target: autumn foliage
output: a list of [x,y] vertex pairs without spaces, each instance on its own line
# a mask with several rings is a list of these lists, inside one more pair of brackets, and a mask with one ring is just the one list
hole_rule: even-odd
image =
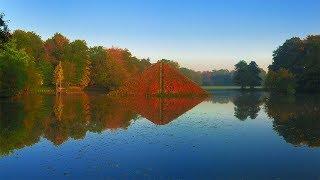
[[195,83],[180,73],[177,69],[170,66],[168,63],[158,62],[145,70],[141,73],[136,75],[128,80],[124,85],[117,90],[110,93],[110,95],[136,96],[184,96],[205,95],[208,93]]

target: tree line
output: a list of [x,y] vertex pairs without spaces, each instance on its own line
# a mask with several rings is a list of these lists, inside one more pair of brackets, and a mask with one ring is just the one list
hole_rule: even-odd
[[18,93],[31,91],[40,87],[54,87],[56,84],[64,87],[75,87],[82,89],[90,85],[107,89],[113,89],[121,85],[125,79],[134,74],[141,71],[152,63],[147,59],[139,59],[135,57],[126,49],[116,48],[112,47],[107,49],[99,46],[92,47],[88,47],[84,40],[75,40],[71,42],[68,38],[59,33],[54,34],[54,36],[42,42],[40,36],[32,32],[28,32],[21,30],[16,30],[11,34],[9,39],[4,43],[2,43],[0,52],[1,94],[9,96],[14,95]]
[[[82,40],[77,40],[71,41],[66,37],[60,33],[56,33],[51,37],[46,40],[42,40],[40,36],[34,32],[20,30],[16,30],[11,33],[4,18],[4,14],[0,14],[0,21],[0,96],[13,96],[19,94],[25,93],[46,87],[66,88],[82,90],[87,87],[102,88],[108,91],[115,89],[131,76],[142,71],[151,65],[149,57],[140,59],[132,55],[129,50],[115,47],[107,48],[100,46],[88,47],[86,41]],[[202,84],[202,72],[192,70],[181,66],[175,61],[164,59],[158,60],[166,62],[177,68],[182,73],[200,85]]]
[[316,93],[320,92],[320,35],[310,35],[303,39],[298,37],[294,37],[287,40],[273,52],[272,64],[268,66],[268,73],[265,72],[253,61],[248,64],[244,61],[241,61],[235,65],[235,69],[233,73],[233,82],[237,85],[243,88],[248,87],[253,88],[262,85],[268,90],[272,92],[281,93],[293,94],[297,92],[309,92]]
[[126,79],[134,74],[142,71],[151,64],[149,59],[140,59],[132,55],[129,50],[115,47],[107,48],[100,46],[88,47],[84,40],[77,40],[71,41],[66,37],[59,33],[54,34],[51,38],[43,41],[37,33],[20,30],[16,30],[11,33],[8,28],[3,14],[0,14],[0,96],[11,96],[35,90],[44,87],[74,88],[83,89],[88,86],[92,87],[103,88],[106,90],[111,90],[120,86]]
[[291,93],[304,91],[305,92],[320,92],[320,35],[308,35],[305,39],[301,39],[298,37],[294,37],[285,41],[283,45],[279,46],[273,53],[273,60],[272,64],[268,67],[269,71],[266,80],[266,87],[272,91],[278,92],[282,92]]
[[[18,94],[25,93],[46,87],[53,88],[65,88],[82,90],[87,87],[102,88],[108,91],[118,88],[127,79],[131,76],[142,71],[151,65],[150,59],[146,58],[140,59],[136,57],[127,49],[113,47],[109,48],[105,48],[101,46],[88,47],[86,41],[77,39],[78,40],[71,41],[66,37],[60,33],[56,33],[51,37],[43,41],[40,36],[34,32],[20,30],[16,30],[11,33],[4,18],[4,14],[0,14],[0,39],[0,96],[13,96]],[[233,73],[226,70],[216,70],[209,72],[204,72],[196,71],[180,66],[178,62],[172,60],[163,59],[159,60],[170,64],[186,76],[200,85],[233,85],[232,77]]]
[[[87,87],[102,88],[108,91],[118,88],[125,81],[131,76],[142,71],[151,65],[150,58],[136,58],[129,50],[115,47],[107,48],[100,46],[89,47],[85,40],[77,40],[71,41],[66,37],[59,33],[55,34],[47,40],[42,40],[40,36],[34,32],[30,32],[22,30],[17,30],[10,32],[3,14],[0,14],[0,96],[12,96],[23,93],[32,91],[46,87],[66,88],[82,90]],[[295,37],[288,40],[273,52],[273,62],[268,68],[268,74],[257,65],[255,61],[248,63],[243,60],[239,61],[231,71],[224,69],[208,71],[197,71],[180,66],[178,62],[170,60],[164,59],[159,60],[170,64],[192,80],[200,85],[208,86],[213,85],[223,86],[236,85],[244,88],[248,87],[252,88],[263,85],[271,91],[280,92],[293,93],[297,91],[320,91],[320,35],[315,35],[302,39]]]

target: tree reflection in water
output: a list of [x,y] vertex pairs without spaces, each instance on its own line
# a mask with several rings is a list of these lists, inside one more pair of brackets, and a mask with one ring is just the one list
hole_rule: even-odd
[[218,93],[214,93],[214,97],[211,101],[214,103],[218,103],[223,104],[231,102],[235,105],[234,110],[234,116],[240,120],[244,120],[248,118],[255,119],[261,110],[260,106],[264,103],[264,108],[268,116],[273,122],[273,128],[279,135],[283,137],[286,142],[297,146],[306,145],[310,147],[320,147],[320,95],[310,94],[303,94],[292,96],[279,95],[255,92],[250,93],[230,92],[220,92]]
[[23,97],[16,100],[4,100],[0,101],[0,155],[4,155],[8,154],[14,150],[35,144],[39,141],[43,136],[57,146],[65,142],[70,138],[75,139],[80,139],[84,138],[87,132],[101,132],[108,129],[113,130],[120,128],[125,129],[130,125],[132,121],[142,116],[156,124],[161,125],[167,124],[204,100],[201,98],[167,98],[163,99],[159,98],[119,99],[109,98],[101,94],[90,95],[83,93],[83,94],[52,96],[42,96],[36,95]]
[[[59,145],[65,142],[69,139],[83,139],[88,131],[98,133],[108,130],[126,129],[130,126],[131,122],[137,119],[141,116],[149,120],[154,124],[161,125],[169,123],[204,100],[203,98],[168,98],[164,99],[154,98],[139,98],[119,99],[109,98],[101,94],[90,95],[83,93],[83,94],[60,96],[28,96],[13,100],[0,99],[0,155],[4,155],[8,154],[14,150],[35,144],[43,137],[49,140],[55,145]],[[234,116],[240,120],[244,120],[248,118],[255,119],[261,112],[261,105],[264,104],[264,108],[267,114],[273,123],[273,129],[287,142],[297,146],[302,145],[306,145],[310,147],[320,147],[320,96],[312,95],[283,96],[257,92],[253,93],[227,92],[229,93],[215,93],[211,101],[214,103],[234,103]]]
[[320,95],[305,95],[289,96],[271,95],[266,101],[265,106],[266,112],[269,117],[273,119],[273,127],[276,132],[285,139],[285,141],[294,145],[298,146],[302,145],[306,145],[310,147],[320,147]]
[[255,119],[258,115],[259,111],[261,110],[260,106],[262,105],[267,93],[261,92],[248,92],[234,91],[230,90],[232,91],[219,91],[212,93],[214,94],[212,99],[211,100],[212,103],[226,104],[232,102],[234,105],[234,116],[238,119],[242,121],[246,120],[249,116],[250,119]]
[[43,120],[47,118],[51,112],[51,108],[44,108],[44,104],[48,106],[52,105],[48,99],[40,96],[27,96],[29,97],[24,97],[18,100],[1,100],[0,105],[0,155],[9,153],[13,150],[18,148],[22,148],[26,146],[29,146],[39,141],[43,131],[44,125]]
[[303,94],[291,96],[253,92],[244,93],[236,92],[231,93],[229,92],[224,92],[222,93],[215,93],[212,102],[222,104],[231,102],[235,105],[234,110],[234,116],[240,120],[245,120],[249,117],[255,120],[261,109],[260,107],[263,103],[267,115],[273,122],[273,128],[279,135],[283,137],[286,142],[297,146],[306,145],[310,147],[320,147],[320,95],[310,94]]
[[257,117],[260,110],[260,105],[262,105],[262,97],[261,93],[241,93],[240,95],[236,96],[233,100],[234,106],[235,104],[234,111],[235,111],[234,114],[235,117],[242,121],[248,119],[246,118],[250,117],[250,119],[254,119]]

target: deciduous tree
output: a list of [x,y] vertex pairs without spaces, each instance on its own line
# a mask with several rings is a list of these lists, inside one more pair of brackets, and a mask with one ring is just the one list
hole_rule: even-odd
[[249,65],[248,66],[248,84],[251,89],[255,87],[256,86],[260,86],[262,81],[261,77],[260,76],[261,71],[259,67],[258,66],[255,61],[251,61]]
[[67,45],[67,46],[63,55],[63,63],[64,61],[63,67],[65,72],[68,72],[68,76],[66,73],[65,79],[65,83],[72,86],[77,86],[84,87],[88,85],[88,78],[90,73],[89,68],[90,63],[89,58],[89,50],[85,41],[83,40],[76,40]]
[[233,79],[235,84],[241,86],[242,90],[243,89],[247,86],[248,86],[248,80],[249,76],[248,69],[248,64],[243,60],[242,60],[236,64],[235,67],[235,72],[234,79]]
[[66,37],[59,33],[55,33],[53,37],[45,41],[44,48],[45,46],[45,59],[55,65],[59,64],[59,61],[63,60],[63,58],[66,48],[69,43],[69,41]]
[[4,14],[2,13],[0,13],[0,49],[2,45],[3,47],[3,44],[9,41],[10,35],[9,29],[6,22],[4,18]]
[[15,40],[16,45],[18,49],[21,49],[25,51],[29,57],[33,59],[37,62],[37,61],[44,60],[45,56],[44,44],[40,36],[33,32],[28,32],[21,30],[17,30],[13,32],[12,36]]
[[62,64],[60,61],[59,64],[56,66],[55,71],[55,75],[54,73],[56,87],[57,91],[62,88],[62,84],[64,79],[64,76]]
[[8,42],[10,43],[7,43],[3,46],[3,50],[0,51],[0,92],[1,96],[12,96],[22,92],[25,88],[27,83],[28,78],[28,74],[27,70],[28,66],[29,58],[25,52],[20,50],[16,49],[15,44],[12,42]]

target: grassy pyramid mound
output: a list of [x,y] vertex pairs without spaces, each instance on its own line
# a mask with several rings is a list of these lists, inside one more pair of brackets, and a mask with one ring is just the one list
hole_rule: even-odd
[[209,94],[198,85],[194,82],[179,72],[179,70],[170,66],[169,64],[163,62],[159,62],[154,64],[140,73],[131,78],[122,86],[118,89],[109,93],[109,95],[130,96],[199,96],[206,95]]

